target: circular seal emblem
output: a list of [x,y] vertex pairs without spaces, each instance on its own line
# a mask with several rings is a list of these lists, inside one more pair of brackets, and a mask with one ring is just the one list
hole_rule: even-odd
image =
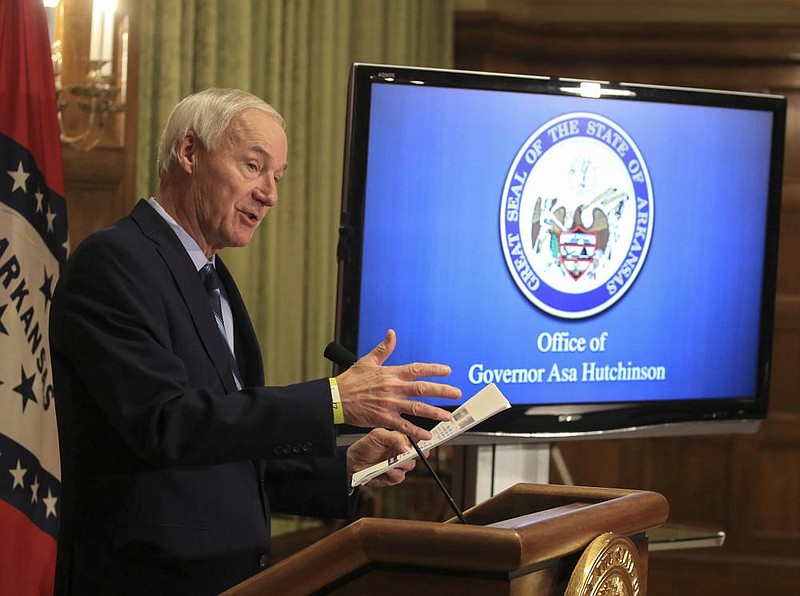
[[528,138],[519,150],[507,175],[503,191],[500,213],[501,242],[507,266],[517,286],[529,301],[542,310],[556,317],[571,319],[585,318],[602,312],[618,301],[631,287],[643,267],[652,235],[654,206],[650,177],[644,160],[637,146],[627,133],[613,121],[595,114],[582,112],[562,115],[545,123]]
[[641,565],[638,549],[628,537],[607,532],[594,539],[583,552],[571,575],[565,594],[577,596],[638,596],[642,592],[639,572]]

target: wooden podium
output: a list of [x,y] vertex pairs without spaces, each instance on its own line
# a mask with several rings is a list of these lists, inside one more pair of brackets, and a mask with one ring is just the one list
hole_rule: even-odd
[[413,596],[454,594],[534,594],[539,595],[646,594],[648,541],[645,532],[666,522],[669,508],[665,497],[655,492],[553,485],[518,484],[464,512],[469,525],[463,525],[454,518],[445,523],[362,518],[223,593],[227,596],[252,596],[268,594],[377,594],[381,596]]

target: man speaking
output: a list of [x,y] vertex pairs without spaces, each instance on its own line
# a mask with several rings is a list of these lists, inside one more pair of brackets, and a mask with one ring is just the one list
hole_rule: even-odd
[[[340,376],[283,387],[264,387],[261,351],[237,286],[217,253],[221,248],[247,246],[258,226],[278,199],[277,186],[286,169],[287,141],[281,116],[260,98],[238,90],[211,89],[186,97],[174,109],[163,132],[158,152],[159,186],[155,197],[138,203],[130,214],[114,225],[90,236],[76,249],[60,279],[51,308],[51,341],[62,464],[62,495],[56,583],[56,594],[217,594],[269,565],[270,512],[347,517],[356,503],[347,483],[352,473],[411,448],[406,435],[422,440],[430,435],[401,416],[406,413],[438,420],[451,419],[448,412],[408,398],[414,396],[461,397],[455,387],[418,379],[450,374],[447,366],[436,364],[383,365],[394,349],[395,335],[389,330],[383,342]],[[347,449],[335,447],[335,424],[378,427]],[[413,464],[393,470],[372,482],[386,485],[400,483]]]

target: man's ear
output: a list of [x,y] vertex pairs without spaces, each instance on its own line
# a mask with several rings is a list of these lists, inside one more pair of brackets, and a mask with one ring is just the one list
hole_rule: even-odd
[[176,148],[177,158],[177,162],[180,168],[187,173],[194,172],[197,162],[198,153],[200,148],[200,142],[193,130],[188,130]]

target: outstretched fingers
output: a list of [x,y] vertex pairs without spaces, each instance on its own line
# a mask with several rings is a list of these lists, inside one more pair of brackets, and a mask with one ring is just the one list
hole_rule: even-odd
[[425,381],[414,381],[406,383],[403,389],[405,396],[416,398],[429,397],[451,399],[455,400],[461,398],[461,392],[458,388],[448,384]]
[[452,421],[452,415],[449,411],[415,400],[406,400],[401,407],[401,412],[408,415],[419,418],[426,418],[439,421]]
[[381,367],[385,361],[391,356],[396,346],[396,335],[393,329],[388,329],[384,338],[384,339],[367,354],[363,358],[363,360],[367,360]]
[[[394,367],[397,371],[398,376],[404,380],[411,381],[427,377],[436,377],[449,376],[451,373],[451,368],[443,364],[415,362]],[[424,393],[419,394],[424,396]]]
[[337,376],[337,380],[346,422],[355,426],[370,427],[383,427],[397,430],[418,440],[429,439],[431,433],[417,426],[403,416],[410,416],[438,421],[449,421],[453,416],[446,410],[418,401],[419,398],[459,399],[462,393],[457,387],[429,380],[435,377],[443,377],[451,374],[451,368],[443,364],[417,362],[394,366],[383,365],[394,351],[396,344],[396,333],[390,328],[384,338],[374,349],[357,361],[354,365]]

